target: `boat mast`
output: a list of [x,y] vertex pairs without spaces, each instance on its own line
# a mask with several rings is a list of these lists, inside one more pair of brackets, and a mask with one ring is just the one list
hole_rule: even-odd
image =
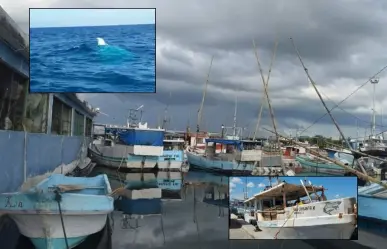
[[[255,130],[253,136],[253,140],[255,140],[257,134],[259,129],[263,108],[266,102],[266,97],[264,92],[263,92],[261,100],[261,106],[259,111],[258,118]],[[266,80],[266,87],[268,87],[268,85],[270,78],[271,73],[273,64],[275,60],[276,53],[278,44],[278,39],[277,39],[274,45],[274,48],[272,56],[268,73]]]
[[[353,149],[349,142],[344,135],[344,134],[339,126],[336,121],[331,112],[326,105],[326,104],[316,86],[307,69],[304,64],[297,48],[292,38],[290,38],[290,39],[299,59],[302,66],[307,76],[309,81],[312,85],[318,96],[324,107],[331,119],[334,124],[339,132],[341,136],[344,140],[349,149],[353,152]],[[359,162],[359,165],[364,174],[367,175],[367,173],[362,165]]]
[[374,78],[370,80],[370,81],[373,86],[373,98],[372,119],[371,136],[373,139],[375,135],[376,125],[376,118],[375,101],[375,95],[376,85],[379,81],[379,79],[378,78]]
[[236,130],[237,126],[236,128],[237,122],[237,109],[238,101],[238,97],[236,94],[235,103],[234,117],[233,128],[233,139],[236,139],[237,132]]
[[203,92],[202,99],[200,107],[198,111],[197,122],[197,127],[195,141],[195,148],[197,144],[198,134],[200,130],[200,127],[202,119],[202,113],[204,105],[205,98],[208,86],[209,78],[212,66],[214,56],[212,56],[211,59],[210,65],[206,80],[205,86]]
[[[280,138],[278,135],[277,126],[275,120],[273,109],[271,103],[268,92],[267,83],[264,78],[263,73],[263,71],[260,63],[259,60],[255,42],[253,39],[253,43],[255,55],[262,80],[264,91],[269,109],[270,113],[270,115],[274,131],[275,131],[276,136],[276,140],[278,148],[281,154],[282,155],[281,149]],[[281,157],[281,166],[284,174],[286,174],[285,168],[282,162],[282,156]],[[277,45],[277,40],[276,43]]]
[[169,100],[165,108],[164,115],[163,124],[162,122],[162,127],[160,128],[165,129],[166,129],[166,125],[168,121],[168,116],[169,104],[171,100],[171,91],[169,94]]

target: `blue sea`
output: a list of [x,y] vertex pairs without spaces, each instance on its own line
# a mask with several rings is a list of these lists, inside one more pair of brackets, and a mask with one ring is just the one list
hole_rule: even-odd
[[[79,27],[39,28],[31,28],[30,33],[30,92],[76,92],[80,93],[91,92],[155,92],[155,25],[129,25],[107,26]],[[97,38],[102,38],[107,45],[99,45]]]

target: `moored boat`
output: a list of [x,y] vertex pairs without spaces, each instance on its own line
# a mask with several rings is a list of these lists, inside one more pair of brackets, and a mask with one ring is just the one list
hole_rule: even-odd
[[107,215],[113,211],[113,198],[109,195],[111,191],[110,185],[106,175],[101,175],[94,177],[87,178],[83,177],[69,177],[59,174],[53,174],[34,187],[24,192],[6,193],[0,194],[0,201],[6,204],[0,210],[1,213],[9,215],[16,223],[22,235],[28,237],[37,249],[62,249],[73,248],[81,243],[90,235],[98,232],[104,228],[107,219]]
[[[311,186],[299,185],[283,182],[273,187],[268,187],[263,191],[246,200],[244,204],[255,207],[250,215],[255,217],[257,224],[257,228],[263,239],[350,239],[357,225],[356,201],[356,197],[339,198],[328,201],[325,195],[323,186]],[[315,193],[316,198],[312,199],[309,193]],[[308,200],[301,199],[308,196]]]
[[301,164],[303,173],[307,172],[314,173],[319,173],[331,175],[339,175],[343,176],[346,172],[344,168],[337,165],[326,160],[309,155],[310,156],[302,155],[298,155],[297,157],[296,155],[296,160]]

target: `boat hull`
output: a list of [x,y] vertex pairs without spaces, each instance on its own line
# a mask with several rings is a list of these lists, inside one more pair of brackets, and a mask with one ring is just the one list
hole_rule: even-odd
[[343,176],[346,172],[344,169],[337,165],[320,163],[313,162],[303,158],[297,156],[296,160],[301,164],[303,173],[314,173],[319,174],[317,173],[332,175],[338,175]]
[[108,167],[125,169],[136,170],[152,170],[156,167],[158,156],[148,156],[128,155],[124,158],[120,157],[114,157],[106,155],[103,156],[91,149],[89,149],[90,153],[90,156],[93,161],[99,165],[102,165]]
[[207,159],[203,155],[197,154],[193,152],[187,151],[187,160],[189,164],[190,168],[195,168],[207,171],[211,171],[225,173],[230,173],[243,174],[250,175],[255,167],[255,163],[239,163],[235,161],[224,161]]
[[360,230],[365,230],[374,234],[379,234],[383,236],[387,236],[387,215],[385,211],[387,207],[387,198],[383,197],[373,196],[373,194],[378,194],[384,196],[380,193],[386,190],[378,184],[373,184],[369,186],[358,187],[358,220]]
[[[24,214],[18,215],[14,214],[10,216],[15,222],[19,229],[21,234],[29,238],[37,249],[67,249],[62,226],[61,219],[59,214],[44,215]],[[70,248],[73,248],[84,241],[89,235],[96,233],[102,230],[106,223],[107,214],[101,214],[97,215],[63,215],[63,220],[68,243]]]
[[351,238],[351,236],[355,229],[354,225],[350,223],[344,224],[336,224],[313,226],[285,227],[263,227],[258,221],[258,225],[261,231],[257,233],[264,239],[275,239],[273,238],[282,239],[340,239],[347,240]]

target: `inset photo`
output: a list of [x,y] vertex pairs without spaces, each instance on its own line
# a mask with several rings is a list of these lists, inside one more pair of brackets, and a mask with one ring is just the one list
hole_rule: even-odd
[[357,224],[358,210],[357,206],[358,180],[356,176],[340,177],[269,177],[258,176],[254,177],[230,177],[229,188],[230,196],[229,240],[240,239],[300,239],[304,240],[313,239],[326,239],[357,240]]
[[156,58],[156,9],[30,9],[30,92],[35,93],[59,92],[96,93],[155,93],[156,89],[155,68]]

